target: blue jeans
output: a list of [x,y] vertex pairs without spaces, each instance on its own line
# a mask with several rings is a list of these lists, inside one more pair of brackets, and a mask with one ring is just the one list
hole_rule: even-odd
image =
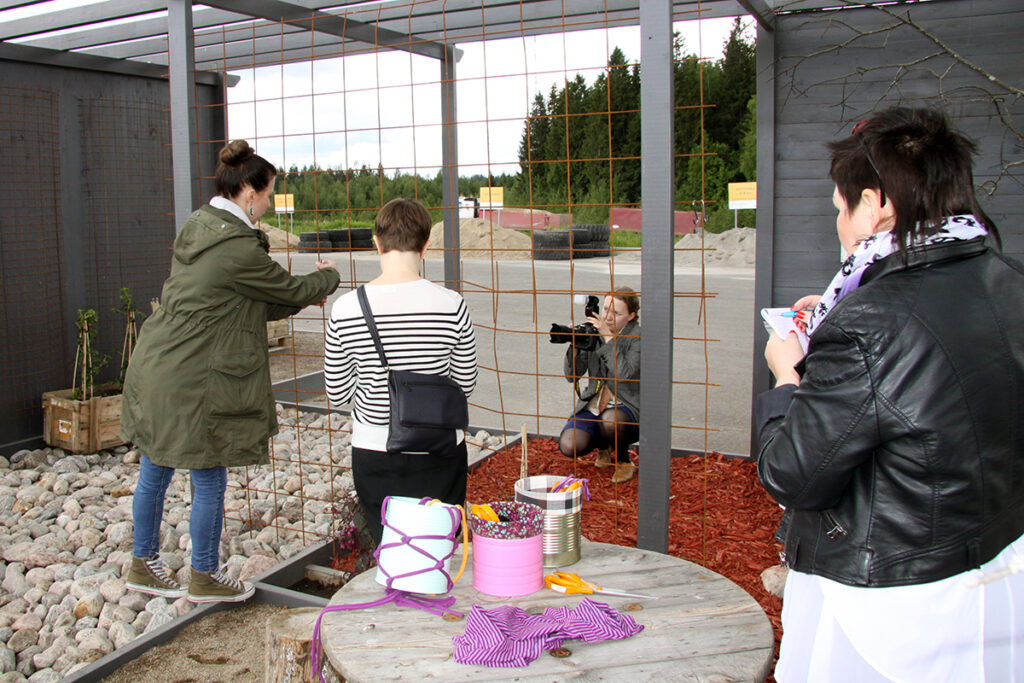
[[[190,517],[190,534],[192,542],[192,567],[199,572],[212,572],[218,570],[220,541],[223,524],[224,500],[227,479],[225,466],[190,470],[193,492],[192,509]],[[146,455],[141,455],[139,478],[133,500],[134,543],[133,554],[140,558],[151,558],[159,552],[159,535],[163,514],[165,494],[175,469],[153,464]]]

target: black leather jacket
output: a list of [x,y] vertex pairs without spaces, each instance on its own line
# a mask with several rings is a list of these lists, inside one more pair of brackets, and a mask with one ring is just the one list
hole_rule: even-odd
[[840,301],[813,334],[807,356],[797,368],[803,376],[799,387],[783,386],[759,396],[754,404],[760,439],[758,470],[764,488],[788,510],[783,523],[787,564],[794,569],[855,586],[892,586],[924,583],[947,578],[983,564],[1024,533],[1024,266],[991,250],[979,239],[912,250],[906,265],[898,252],[869,267],[859,288]]

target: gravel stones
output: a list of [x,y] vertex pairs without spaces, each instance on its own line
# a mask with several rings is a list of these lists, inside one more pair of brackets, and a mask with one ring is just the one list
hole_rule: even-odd
[[[183,597],[173,602],[127,590],[124,580],[132,560],[132,494],[138,475],[139,452],[125,446],[95,454],[73,455],[57,449],[22,450],[0,460],[0,683],[12,681],[54,682],[188,613],[194,606]],[[225,502],[226,516],[220,554],[227,575],[247,581],[333,533],[333,502],[352,496],[350,418],[340,414],[304,413],[278,406],[280,432],[271,442],[273,461],[266,466],[229,469]],[[189,581],[191,545],[189,526],[191,492],[187,472],[177,472],[169,485],[161,534],[162,559],[182,583]],[[500,447],[502,440],[483,431],[468,436],[470,451]]]

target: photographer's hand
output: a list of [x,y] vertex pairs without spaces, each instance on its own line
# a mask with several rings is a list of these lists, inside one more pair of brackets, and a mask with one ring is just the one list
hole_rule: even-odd
[[595,326],[605,343],[610,343],[614,335],[614,333],[608,325],[606,320],[602,317],[596,316],[588,316],[588,321]]

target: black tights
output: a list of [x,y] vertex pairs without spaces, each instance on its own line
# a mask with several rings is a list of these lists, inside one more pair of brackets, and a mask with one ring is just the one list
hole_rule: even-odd
[[559,440],[559,448],[564,455],[572,457],[573,455],[582,456],[595,448],[614,447],[617,462],[629,462],[628,450],[631,442],[630,436],[635,428],[630,417],[625,413],[615,408],[608,408],[601,413],[598,425],[598,434],[595,439],[589,432],[571,427],[563,431]]

